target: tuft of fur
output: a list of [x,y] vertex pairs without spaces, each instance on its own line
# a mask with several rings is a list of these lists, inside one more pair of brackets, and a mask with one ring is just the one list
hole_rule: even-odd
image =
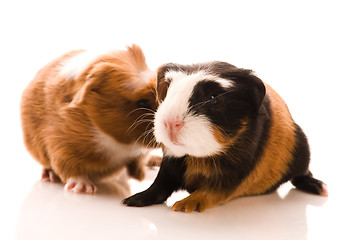
[[[327,191],[325,184],[314,178],[309,170],[310,154],[307,138],[302,130],[294,121],[283,99],[269,86],[253,74],[251,70],[242,69],[225,62],[212,62],[203,64],[188,65],[166,64],[160,67],[157,74],[157,99],[160,105],[155,115],[155,137],[163,146],[165,154],[157,177],[149,189],[124,200],[124,204],[131,206],[145,206],[164,202],[174,190],[185,189],[191,193],[188,197],[175,203],[172,210],[190,212],[195,210],[200,211],[216,206],[237,197],[264,194],[275,190],[283,183],[290,180],[298,189],[326,197]],[[188,123],[192,118],[192,124]]]
[[83,50],[72,51],[54,60],[41,69],[23,92],[21,103],[21,116],[24,140],[26,147],[32,155],[44,168],[42,179],[46,181],[60,180],[64,183],[71,182],[65,186],[67,190],[78,192],[92,193],[96,189],[93,182],[116,173],[122,169],[127,168],[129,175],[140,180],[144,178],[144,157],[149,159],[148,152],[155,146],[151,132],[153,126],[152,119],[157,106],[155,99],[155,74],[148,68],[141,48],[136,45],[132,45],[125,50],[117,50],[100,54],[89,54]]

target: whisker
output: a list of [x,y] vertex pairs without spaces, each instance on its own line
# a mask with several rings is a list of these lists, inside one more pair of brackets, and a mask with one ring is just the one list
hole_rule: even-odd
[[134,146],[136,145],[141,138],[143,138],[142,146],[143,145],[145,145],[145,140],[148,135],[153,132],[153,129],[149,129],[151,130],[148,130],[144,132],[139,136],[135,142]]
[[[200,102],[192,106],[193,108],[204,105],[210,102],[211,101],[213,100],[205,100],[207,101]],[[218,97],[224,96],[226,94],[234,92],[234,90],[231,90],[227,91],[217,96]]]
[[146,128],[147,130],[149,126],[152,122],[153,124],[153,120],[149,119],[143,119],[139,120],[135,126],[134,126],[132,130],[133,130],[141,124],[146,123],[148,123]]
[[146,148],[151,148],[151,146],[154,144],[154,147],[152,147],[153,148],[159,148],[160,147],[160,143],[158,143],[154,137],[150,140],[150,141],[146,146]]
[[131,111],[131,112],[126,115],[126,117],[130,117],[129,116],[137,111],[148,111],[154,114],[155,114],[155,111],[151,109],[145,108],[137,108]]
[[[154,139],[153,130],[154,129],[151,129],[147,131],[146,130],[146,134],[143,139],[143,145],[145,145],[145,141],[147,137],[151,134],[151,140]],[[148,142],[147,146],[149,144]]]
[[219,127],[218,126],[218,131],[219,129],[224,136],[225,134],[225,137],[229,140],[231,140],[231,138],[224,129],[223,129]]
[[151,119],[143,119],[147,117],[152,117],[155,115],[152,113],[145,113],[141,115],[140,115],[132,124],[126,131],[127,135],[128,134],[131,132],[142,123],[144,122],[151,121],[152,123],[153,119],[153,118]]

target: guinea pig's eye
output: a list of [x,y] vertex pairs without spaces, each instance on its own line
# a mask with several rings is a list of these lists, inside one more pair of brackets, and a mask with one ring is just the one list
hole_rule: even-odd
[[142,108],[151,109],[151,104],[149,100],[147,99],[142,99],[138,101],[137,101],[136,105],[138,106],[136,107]]
[[209,98],[209,103],[212,104],[217,104],[218,103],[218,99],[216,95],[212,95],[210,99]]

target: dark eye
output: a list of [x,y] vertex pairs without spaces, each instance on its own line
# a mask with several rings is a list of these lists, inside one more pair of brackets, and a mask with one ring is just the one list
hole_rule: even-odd
[[136,105],[138,106],[136,107],[142,108],[151,109],[151,104],[149,100],[147,99],[142,99],[138,101],[137,101]]
[[209,98],[209,103],[212,104],[217,104],[218,102],[218,97],[216,95],[212,95],[210,99]]

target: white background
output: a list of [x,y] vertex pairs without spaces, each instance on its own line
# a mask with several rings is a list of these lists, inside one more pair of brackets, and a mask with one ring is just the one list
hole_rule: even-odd
[[[0,71],[1,77],[0,104],[1,114],[0,123],[1,169],[0,180],[1,198],[0,203],[1,239],[39,239],[51,236],[55,239],[87,238],[99,239],[100,235],[107,239],[131,238],[164,239],[180,239],[187,235],[199,238],[213,239],[238,239],[242,236],[262,239],[276,237],[280,239],[324,239],[335,237],[346,239],[360,239],[359,227],[360,205],[360,128],[361,36],[361,8],[357,1],[256,1],[190,1],[186,0],[180,1],[20,1],[0,1]],[[259,197],[239,199],[200,214],[194,213],[187,215],[173,212],[165,205],[141,209],[125,208],[119,204],[121,197],[116,195],[65,197],[61,186],[39,183],[40,167],[30,156],[23,146],[19,116],[19,105],[22,91],[38,70],[49,61],[72,49],[121,48],[134,42],[143,48],[149,66],[153,69],[166,62],[174,62],[186,64],[214,60],[227,61],[240,67],[253,69],[259,77],[272,86],[286,101],[297,123],[302,126],[309,138],[312,151],[311,169],[316,177],[328,183],[330,197],[325,199],[292,190],[287,186],[273,194]],[[131,184],[133,193],[144,186],[134,181]],[[144,183],[149,185],[155,173],[150,171],[149,180]],[[105,232],[101,224],[109,226]]]

